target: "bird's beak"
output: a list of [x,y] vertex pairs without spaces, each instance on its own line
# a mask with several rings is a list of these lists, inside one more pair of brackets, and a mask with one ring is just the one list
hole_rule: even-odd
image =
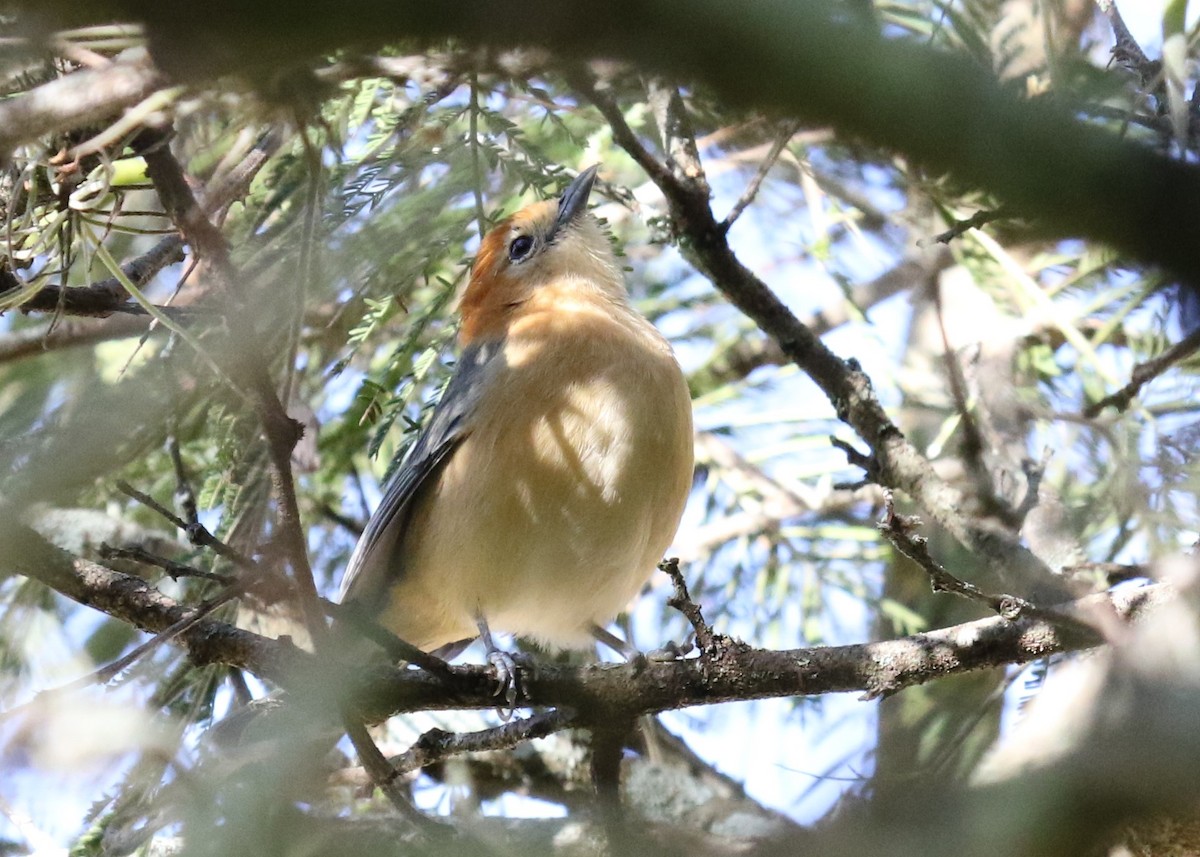
[[570,224],[573,220],[585,210],[599,167],[597,163],[578,174],[560,197],[558,211],[550,238]]

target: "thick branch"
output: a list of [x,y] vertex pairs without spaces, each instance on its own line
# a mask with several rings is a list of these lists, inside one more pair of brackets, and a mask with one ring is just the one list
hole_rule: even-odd
[[[597,664],[575,668],[539,664],[522,679],[530,700],[539,705],[565,705],[580,713],[579,726],[587,719],[657,712],[720,702],[854,692],[873,698],[952,675],[1040,659],[1054,653],[1094,645],[1095,637],[1080,638],[1045,621],[1029,618],[1013,622],[997,617],[883,642],[778,651],[757,649],[719,637],[715,655],[669,662],[613,665]],[[478,689],[456,694],[454,700],[436,680],[410,671],[380,674],[371,682],[364,705],[370,719],[381,719],[396,713],[443,708],[485,708],[494,705],[494,684],[481,672]],[[1107,605],[1120,617],[1131,618],[1170,591],[1158,586],[1131,592],[1090,596],[1059,612],[1072,613]]]
[[[1032,616],[1013,622],[996,617],[884,642],[779,651],[756,649],[720,636],[707,656],[667,662],[593,664],[579,668],[536,663],[522,675],[531,705],[571,708],[578,719],[563,718],[560,723],[585,726],[600,718],[632,716],[719,702],[858,691],[874,697],[955,674],[1025,662],[1095,643]],[[150,632],[161,632],[186,616],[190,610],[142,580],[66,554],[6,514],[0,534],[4,549],[0,570],[34,577],[67,597]],[[269,639],[210,619],[200,619],[177,638],[198,663],[222,663],[243,668],[281,686],[311,695],[315,680],[342,683],[355,680],[343,670],[321,670],[319,660],[287,643]],[[487,667],[451,667],[458,680],[451,688],[443,679],[410,669],[369,670],[339,700],[357,697],[355,709],[369,720],[379,720],[404,711],[494,708],[494,677]],[[1153,586],[1137,590],[1091,596],[1059,610],[1066,613],[1096,610],[1101,604],[1126,621],[1171,596],[1169,587]]]

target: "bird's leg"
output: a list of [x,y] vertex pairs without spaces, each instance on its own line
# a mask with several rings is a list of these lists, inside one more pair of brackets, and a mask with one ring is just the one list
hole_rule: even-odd
[[617,654],[621,656],[628,662],[633,662],[644,659],[644,655],[630,643],[617,636],[598,624],[592,624],[589,631],[595,640]]
[[495,669],[498,686],[496,696],[503,694],[509,714],[515,708],[519,689],[519,674],[516,662],[512,655],[500,649],[495,643],[486,620],[482,615],[477,615],[476,624],[485,647],[488,662]]
[[600,643],[623,657],[628,662],[636,664],[643,664],[647,661],[663,662],[676,660],[692,651],[692,645],[688,643],[680,645],[670,641],[664,646],[645,653],[640,652],[631,643],[618,637],[599,625],[593,624],[590,629],[592,636]]

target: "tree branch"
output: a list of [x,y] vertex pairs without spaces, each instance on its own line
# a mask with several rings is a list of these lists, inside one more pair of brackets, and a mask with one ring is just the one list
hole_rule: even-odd
[[[154,56],[167,72],[190,81],[271,70],[348,45],[375,46],[402,36],[429,41],[452,37],[468,45],[540,47],[575,61],[593,58],[632,60],[642,68],[705,83],[727,103],[784,112],[809,122],[832,124],[844,137],[857,138],[903,154],[933,172],[951,172],[962,182],[991,191],[1020,216],[1034,219],[1048,235],[1088,237],[1110,243],[1145,262],[1162,264],[1189,282],[1200,283],[1200,218],[1194,217],[1194,200],[1200,197],[1200,169],[1165,157],[1079,121],[1069,106],[1057,100],[1026,100],[1003,86],[971,57],[942,51],[915,40],[882,37],[876,27],[846,15],[840,5],[826,0],[763,0],[750,4],[713,0],[625,0],[589,7],[587,26],[581,26],[573,7],[554,0],[528,0],[519,16],[497,16],[491,7],[459,0],[430,4],[421,0],[326,2],[299,16],[285,0],[247,3],[142,2],[113,0],[104,9],[146,23]],[[24,0],[51,24],[76,25],[93,14],[73,0]]]
[[[816,695],[838,692],[860,692],[870,699],[951,675],[1036,660],[1056,653],[1095,645],[1095,635],[1079,635],[1042,619],[1027,617],[1013,622],[998,616],[889,641],[782,651],[756,649],[725,637],[718,637],[710,655],[667,662],[649,661],[643,664],[596,664],[572,668],[539,663],[522,675],[530,704],[566,706],[578,712],[577,725],[587,727],[592,720],[625,715],[637,715],[728,701]],[[459,668],[465,683],[451,692],[434,679],[416,671],[376,673],[363,693],[363,709],[370,721],[404,712],[456,708],[489,708],[495,705],[494,684],[485,668]],[[1127,592],[1091,596],[1058,608],[1059,613],[1074,615],[1104,607],[1126,621],[1169,595],[1169,587],[1154,586]]]
[[110,340],[135,336],[145,333],[151,320],[148,316],[127,316],[123,315],[100,321],[86,320],[57,323],[49,322],[38,326],[12,331],[0,337],[0,363],[16,361],[50,352],[91,345]]
[[1200,328],[1197,328],[1179,342],[1173,345],[1160,355],[1136,365],[1132,371],[1130,382],[1118,391],[1104,397],[1085,408],[1083,413],[1086,418],[1093,419],[1110,406],[1119,411],[1124,411],[1145,385],[1161,375],[1177,363],[1189,357],[1200,349]]
[[[1030,661],[1096,644],[1094,636],[1078,635],[1035,616],[1012,621],[997,616],[889,641],[782,651],[762,650],[719,636],[705,656],[680,660],[573,667],[536,662],[522,676],[531,705],[565,707],[577,713],[554,724],[583,726],[610,717],[630,717],[710,703],[858,691],[871,698],[957,674]],[[487,666],[451,666],[456,681],[450,687],[443,678],[408,669],[367,669],[357,676],[348,676],[344,665],[322,666],[323,661],[287,642],[263,637],[205,617],[181,632],[177,639],[195,663],[220,663],[244,669],[284,688],[312,694],[314,682],[344,683],[345,693],[338,696],[369,722],[412,711],[460,709],[490,710],[495,706],[494,677]],[[6,547],[0,570],[28,575],[70,598],[151,633],[162,632],[188,616],[192,609],[162,594],[146,581],[67,554],[19,523],[6,507],[0,522],[0,540]],[[1126,622],[1174,596],[1170,586],[1159,585],[1091,596],[1057,608],[1058,613],[1083,616],[1102,607]]]
[[657,162],[633,132],[616,103],[591,80],[579,76],[575,80],[611,124],[615,141],[643,166],[665,195],[684,256],[766,333],[777,341],[782,351],[818,385],[832,403],[839,418],[851,426],[871,446],[878,474],[886,486],[903,490],[957,540],[1030,598],[1049,601],[1064,600],[1065,594],[1046,566],[1022,545],[1016,535],[1000,521],[975,518],[963,513],[960,493],[936,475],[930,465],[888,417],[873,392],[870,380],[854,361],[843,361],[825,346],[734,253],[723,230],[712,213],[702,172],[694,183],[683,170],[672,171]]
[[[130,302],[128,293],[116,277],[112,277],[84,286],[46,285],[16,307],[24,312],[52,312],[75,316],[107,317],[115,313],[143,314],[144,310],[139,305]],[[184,241],[179,235],[171,235],[161,240],[144,254],[121,266],[124,273],[139,289],[149,283],[163,268],[183,260]],[[0,275],[7,288],[0,292],[0,302],[9,289],[22,287],[6,269]]]
[[[246,377],[267,442],[273,485],[278,502],[278,519],[280,534],[296,584],[307,628],[315,646],[319,647],[325,636],[325,622],[307,553],[307,546],[299,512],[291,466],[291,454],[304,428],[288,416],[271,380],[265,356],[258,352],[256,335],[244,314],[232,311],[226,314],[233,341],[246,357],[240,364],[239,374]],[[218,299],[230,302],[238,277],[225,237],[212,222],[192,191],[183,168],[171,151],[166,134],[152,133],[142,139],[149,176],[165,209],[198,255],[212,265]]]
[[[915,251],[904,256],[893,267],[871,280],[853,287],[847,299],[803,317],[800,321],[819,337],[849,322],[853,318],[850,307],[854,307],[864,312],[890,297],[908,290],[919,288],[953,263],[952,254],[940,248],[929,251]],[[692,374],[692,383],[703,389],[746,377],[757,368],[788,363],[788,358],[774,339],[768,337],[756,339],[744,337]]]
[[889,491],[885,498],[884,519],[877,524],[877,528],[897,551],[921,567],[929,576],[934,592],[950,592],[985,605],[1005,619],[1014,620],[1024,616],[1034,617],[1051,623],[1073,637],[1084,639],[1092,636],[1094,645],[1103,642],[1103,635],[1084,620],[1034,605],[1022,598],[1006,594],[991,594],[968,582],[960,579],[949,573],[929,552],[928,540],[913,531],[921,524],[918,519],[897,514],[892,497]]
[[76,128],[106,120],[124,108],[136,104],[167,83],[166,76],[154,65],[145,49],[134,49],[127,52],[106,67],[95,69],[81,69],[0,102],[0,161],[6,161],[16,147],[53,132]]
[[[34,531],[17,522],[18,516],[6,505],[0,525],[0,541],[5,547],[5,557],[0,563],[6,571],[19,573],[40,581],[66,597],[151,633],[161,633],[190,616],[192,609],[164,595],[143,579],[118,572],[81,558],[74,557],[52,545]],[[211,619],[199,619],[177,638],[196,664],[219,663],[246,669],[267,680],[286,685],[295,679],[300,669],[311,657],[289,643],[269,639]]]

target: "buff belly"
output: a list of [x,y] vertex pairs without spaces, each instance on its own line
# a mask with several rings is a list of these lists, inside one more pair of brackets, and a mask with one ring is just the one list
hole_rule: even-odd
[[[400,552],[404,565],[381,620],[402,638],[426,650],[476,635],[476,616],[485,618],[493,630],[532,637],[551,646],[573,647],[587,641],[591,623],[604,624],[625,608],[649,577],[674,536],[690,486],[692,471],[692,431],[687,390],[673,357],[664,346],[657,361],[625,359],[619,335],[602,339],[508,344],[504,377],[495,387],[508,391],[505,398],[480,402],[475,428],[420,497]],[[603,370],[579,371],[571,384],[550,395],[538,377],[546,365],[562,370],[562,360]]]

